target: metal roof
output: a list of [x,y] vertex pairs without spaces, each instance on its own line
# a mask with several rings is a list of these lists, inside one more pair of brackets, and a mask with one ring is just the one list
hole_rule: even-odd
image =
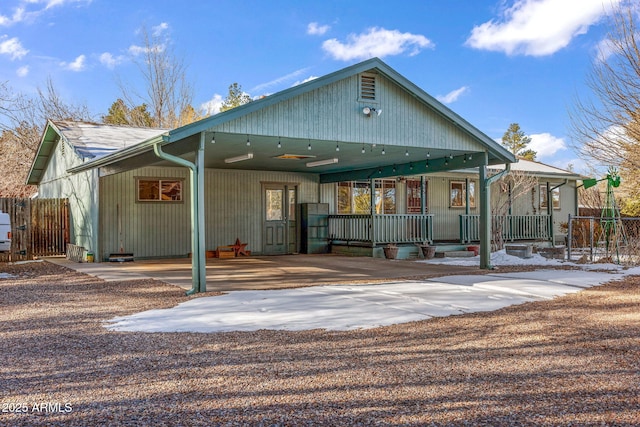
[[59,133],[73,148],[80,158],[85,159],[92,159],[99,158],[119,150],[135,145],[148,139],[166,133],[169,129],[147,128],[142,128],[129,126],[109,125],[83,122],[63,121],[52,121],[51,123],[58,129]]

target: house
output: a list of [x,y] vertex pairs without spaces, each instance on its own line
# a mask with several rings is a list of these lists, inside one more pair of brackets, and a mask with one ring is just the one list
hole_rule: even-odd
[[[70,199],[73,242],[94,252],[98,261],[125,250],[139,258],[177,257],[193,254],[194,293],[204,289],[204,252],[241,239],[255,255],[286,254],[309,250],[309,239],[320,238],[359,240],[375,245],[390,242],[405,243],[459,238],[460,214],[478,215],[477,228],[481,249],[481,267],[489,268],[490,202],[491,185],[501,174],[490,176],[489,167],[516,162],[510,152],[378,59],[374,58],[177,129],[139,129],[80,123],[48,122],[27,181],[38,186],[41,197],[66,197]],[[325,226],[309,225],[308,218],[323,217]],[[549,171],[554,183],[564,178]]]

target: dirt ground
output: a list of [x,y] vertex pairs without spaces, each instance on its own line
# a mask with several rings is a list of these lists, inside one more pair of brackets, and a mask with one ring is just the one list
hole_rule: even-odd
[[0,271],[16,277],[0,279],[0,426],[78,426],[101,425],[121,426],[308,425],[492,425],[640,425],[640,277],[632,277],[545,302],[528,303],[491,312],[439,318],[367,330],[344,332],[323,331],[230,333],[218,334],[109,332],[102,323],[114,317],[150,309],[170,307],[188,299],[182,289],[151,280],[107,282],[44,262],[16,265],[0,264]]

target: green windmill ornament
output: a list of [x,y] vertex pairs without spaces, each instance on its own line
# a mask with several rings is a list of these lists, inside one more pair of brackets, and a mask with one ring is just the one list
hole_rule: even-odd
[[587,179],[583,180],[583,185],[585,189],[595,186],[598,182],[606,180],[607,184],[605,203],[602,210],[600,220],[600,231],[598,241],[602,241],[604,245],[605,257],[611,259],[615,252],[615,262],[620,265],[620,249],[621,245],[626,243],[626,237],[619,210],[615,199],[614,188],[620,187],[621,179],[616,167],[610,167],[605,178],[599,180],[593,179]]

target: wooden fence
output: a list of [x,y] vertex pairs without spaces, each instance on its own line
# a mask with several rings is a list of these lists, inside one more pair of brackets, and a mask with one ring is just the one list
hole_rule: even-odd
[[43,256],[65,255],[66,245],[70,241],[68,199],[33,199],[11,198],[0,198],[0,211],[8,213],[11,219],[12,233],[12,244],[11,251],[7,253],[0,253],[0,261],[12,261],[29,260]]

